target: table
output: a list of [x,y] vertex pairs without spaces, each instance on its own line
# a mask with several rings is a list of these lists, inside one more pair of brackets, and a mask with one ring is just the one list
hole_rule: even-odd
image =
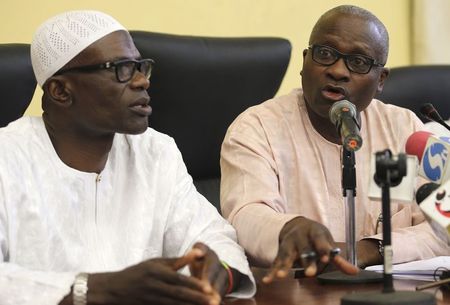
[[[243,300],[227,298],[224,303],[227,305],[340,305],[340,301],[343,296],[353,292],[378,291],[382,291],[382,284],[378,283],[374,284],[335,285],[328,284],[324,285],[319,284],[315,278],[305,278],[297,280],[292,277],[285,279],[276,281],[268,285],[262,284],[261,279],[265,271],[257,269],[253,269],[257,284],[258,290],[256,295],[253,299]],[[423,291],[436,295],[438,305],[450,304],[450,291],[436,288],[432,288]],[[416,286],[425,283],[423,282],[408,280],[394,280],[394,285],[396,290],[405,290],[414,291]]]

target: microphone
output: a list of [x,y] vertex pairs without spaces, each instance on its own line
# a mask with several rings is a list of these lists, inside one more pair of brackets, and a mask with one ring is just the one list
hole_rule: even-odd
[[[409,203],[414,202],[416,180],[418,173],[418,161],[416,156],[410,155],[406,155],[406,176],[404,176],[400,184],[395,186],[391,186],[390,199],[393,201],[404,203]],[[369,176],[374,178],[369,180],[368,196],[371,200],[375,200],[380,201],[382,198],[382,191],[380,186],[375,182],[376,164],[376,155],[374,154],[371,159],[370,173]],[[394,156],[393,159],[398,161],[398,156]]]
[[360,150],[363,141],[359,133],[360,127],[356,119],[357,114],[355,105],[350,102],[346,100],[341,100],[333,104],[329,111],[329,117],[331,121],[336,127],[342,143],[345,149],[350,152]]
[[433,191],[440,187],[440,185],[435,183],[430,182],[424,184],[420,187],[419,188],[416,193],[416,202],[419,204],[423,202]]
[[445,241],[450,245],[450,181],[448,181],[441,186],[435,183],[427,183],[421,186],[417,191],[416,196],[416,200],[426,217],[428,222],[437,236],[441,239]]
[[432,182],[440,184],[450,179],[450,169],[448,163],[448,156],[450,149],[450,137],[444,136],[439,137],[428,132],[422,131],[418,131],[409,136],[405,146],[405,150],[407,154],[417,156],[420,161],[419,171],[419,175]]
[[448,130],[450,131],[450,126],[446,123],[438,112],[435,108],[431,103],[426,103],[422,105],[420,109],[420,113],[426,118],[430,120],[438,123],[443,126]]

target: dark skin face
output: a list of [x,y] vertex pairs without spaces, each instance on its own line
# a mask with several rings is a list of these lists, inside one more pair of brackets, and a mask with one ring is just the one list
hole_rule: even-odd
[[[114,69],[104,69],[90,72],[84,72],[72,71],[59,76],[65,80],[65,86],[71,97],[70,114],[71,124],[77,132],[97,135],[112,134],[116,133],[137,134],[144,132],[148,125],[148,116],[152,109],[148,106],[149,98],[146,90],[149,86],[149,81],[138,71],[129,82],[120,83],[116,80]],[[81,53],[70,66],[79,66],[103,63],[120,59],[137,59],[141,58],[129,34],[123,31],[117,31],[106,36],[93,44]]]
[[[148,125],[148,117],[151,112],[147,90],[150,84],[143,74],[137,71],[129,82],[121,83],[117,81],[114,68],[86,72],[72,71],[51,77],[44,83],[43,116],[45,125],[55,150],[62,161],[68,166],[81,171],[101,173],[106,163],[108,154],[111,148],[115,133],[139,134],[145,131]],[[99,64],[120,59],[139,59],[140,55],[128,33],[124,31],[118,31],[109,34],[92,44],[67,64],[65,68]]]
[[[373,67],[368,74],[359,74],[349,71],[342,58],[330,66],[323,66],[313,61],[311,51],[307,48],[303,53],[304,60],[302,72],[302,85],[307,106],[308,114],[315,129],[329,141],[340,144],[340,140],[335,129],[328,116],[328,111],[334,102],[345,99],[353,103],[359,112],[365,110],[377,92],[381,92],[386,78],[389,72],[387,68]],[[320,28],[310,39],[310,44],[318,44],[330,46],[345,54],[361,54],[369,56],[384,64],[380,48],[381,38],[376,26],[371,22],[352,15],[335,15],[329,17],[322,22]]]

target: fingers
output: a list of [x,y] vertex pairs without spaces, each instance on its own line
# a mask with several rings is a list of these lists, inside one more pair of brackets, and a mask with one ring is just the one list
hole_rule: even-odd
[[317,253],[318,257],[322,263],[327,264],[330,260],[330,253],[334,247],[334,242],[332,237],[329,231],[325,227],[320,225],[315,230],[311,232],[310,237],[313,247]]
[[358,271],[354,266],[344,260],[342,257],[338,258],[337,253],[333,252],[334,248],[334,241],[328,229],[321,224],[303,217],[298,217],[287,223],[280,232],[280,247],[272,268],[263,279],[263,283],[270,283],[276,278],[286,277],[295,260],[299,259],[301,265],[305,268],[304,272],[306,276],[313,276],[317,274],[318,267],[316,262],[326,264],[332,261],[340,269],[346,273],[353,274]]
[[221,304],[220,303],[220,299],[213,295],[209,295],[204,293],[181,286],[168,284],[169,283],[152,280],[148,280],[147,283],[149,292],[154,292],[148,295],[152,298],[158,297],[158,305],[162,299],[171,299],[172,302],[168,304],[173,304],[173,299],[174,300],[178,300],[187,304],[217,305]]
[[209,281],[207,276],[204,276],[204,270],[206,269],[205,265],[205,261],[204,257],[200,257],[193,261],[193,262],[189,263],[189,269],[192,277],[196,279],[202,283],[203,287],[203,291],[206,293],[211,293],[213,289],[210,282]]
[[210,250],[209,247],[204,244],[200,242],[196,242],[193,246],[193,249],[198,249],[204,253],[205,254]]
[[205,245],[201,243],[196,243],[192,248],[198,250],[203,253],[201,257],[197,257],[192,263],[190,263],[191,274],[199,279],[204,280],[208,282],[213,283],[215,278],[216,278],[219,271],[223,269],[222,263],[215,252]]
[[215,275],[218,271],[218,267],[220,267],[220,262],[217,256],[214,251],[213,251],[203,243],[198,242],[194,244],[193,249],[201,252],[202,256],[197,258],[195,261],[190,264],[191,274],[196,277],[207,282],[211,282]]
[[175,259],[171,262],[171,265],[172,269],[176,271],[189,264],[204,256],[204,252],[200,249],[196,248],[193,248],[183,256]]
[[[203,282],[208,287],[207,292],[211,298],[213,302],[217,302],[218,305],[221,301],[221,295],[224,295],[223,291],[225,288],[223,283],[226,282],[226,278],[227,274],[222,265],[216,253],[203,243],[198,242],[194,244],[193,249],[200,251],[202,255],[197,257],[194,261],[189,264],[190,270],[192,275],[196,277]],[[225,273],[225,278],[223,277],[223,273]]]
[[204,291],[213,295],[215,299],[221,300],[221,296],[225,295],[225,291],[228,286],[223,287],[227,282],[227,277],[228,275],[219,258],[215,252],[205,245],[201,243],[196,243],[192,248],[199,250],[203,253],[201,257],[197,257],[194,261],[189,264],[189,268],[192,276],[196,277],[204,283],[206,287]]
[[310,263],[309,264],[304,270],[304,275],[307,277],[312,277],[316,275],[317,273],[317,265],[315,261]]
[[[338,248],[333,248],[327,256],[329,261],[331,260],[331,261],[338,269],[347,274],[352,275],[357,274],[359,271],[359,267],[355,266],[349,262],[341,256],[336,253]],[[306,266],[305,265],[305,270],[304,272],[305,276],[310,277],[317,275],[318,267],[315,261],[314,261]],[[320,261],[323,262],[322,258]]]
[[175,272],[169,274],[160,272],[159,275],[159,279],[170,285],[165,294],[169,297],[171,296],[181,300],[196,301],[193,303],[200,304],[219,305],[221,301],[221,297],[217,292],[213,290],[210,283],[206,281],[198,279],[194,277],[189,277],[179,273]]
[[341,256],[340,255],[336,255],[333,259],[333,263],[335,264],[338,269],[347,274],[354,275],[358,273],[359,272],[359,268],[355,266],[346,260]]
[[161,258],[148,260],[139,264],[123,270],[115,276],[115,281],[118,282],[120,287],[125,287],[126,293],[122,295],[120,293],[115,296],[118,304],[125,303],[120,299],[125,297],[132,298],[147,299],[149,304],[186,304],[219,305],[221,299],[216,296],[205,292],[205,283],[193,277],[189,277],[179,273],[175,269],[194,259],[199,254],[195,251],[187,254],[185,257],[167,259]]
[[271,269],[266,276],[262,279],[263,283],[269,283],[273,281],[276,277],[281,278],[286,277],[295,260],[298,258],[298,252],[295,244],[293,240],[288,239],[287,241],[281,242],[279,248],[277,256]]
[[183,259],[183,257],[179,258],[163,259],[158,259],[156,264],[154,260],[149,260],[146,267],[148,276],[151,278],[157,278],[162,281],[169,284],[173,285],[186,287],[192,289],[202,292],[208,293],[210,288],[206,283],[196,278],[187,276],[177,272],[173,268],[174,265],[179,264],[178,260]]

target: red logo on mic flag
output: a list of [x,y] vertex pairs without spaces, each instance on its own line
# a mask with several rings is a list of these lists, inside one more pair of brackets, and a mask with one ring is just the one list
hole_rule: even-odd
[[450,218],[450,202],[448,199],[449,196],[446,196],[446,192],[444,189],[436,194],[436,199],[435,204],[436,208],[440,214],[448,218]]

